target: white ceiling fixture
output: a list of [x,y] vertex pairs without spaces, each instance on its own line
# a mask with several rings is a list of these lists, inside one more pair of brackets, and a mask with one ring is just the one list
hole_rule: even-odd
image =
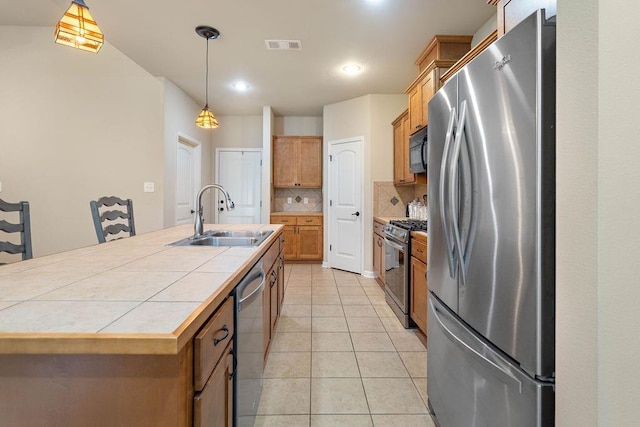
[[265,45],[266,43],[267,50],[302,50],[302,44],[300,40],[265,40]]
[[248,90],[249,89],[249,85],[246,82],[240,81],[236,82],[231,86],[234,88],[234,89],[240,92],[244,92]]
[[359,65],[354,63],[350,63],[343,66],[342,69],[346,74],[351,75],[355,75],[359,74],[362,70],[362,67]]

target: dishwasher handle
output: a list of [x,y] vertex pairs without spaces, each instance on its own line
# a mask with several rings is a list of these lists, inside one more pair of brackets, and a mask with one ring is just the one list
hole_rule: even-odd
[[[248,305],[263,291],[265,283],[265,272],[261,266],[255,269],[246,276],[236,288],[237,302],[238,311],[242,311],[244,305]],[[248,296],[243,296],[243,291],[259,278],[260,283]]]

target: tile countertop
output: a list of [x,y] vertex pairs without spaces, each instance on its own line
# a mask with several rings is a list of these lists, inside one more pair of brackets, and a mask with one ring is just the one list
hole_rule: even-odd
[[183,225],[110,242],[6,265],[0,267],[0,354],[26,353],[37,354],[43,353],[66,354],[80,353],[95,354],[176,354],[204,323],[277,237],[282,225],[252,224],[248,225],[226,224],[222,225],[205,225],[205,229],[258,229],[275,231],[258,247],[204,247],[167,245],[192,234],[193,225]]

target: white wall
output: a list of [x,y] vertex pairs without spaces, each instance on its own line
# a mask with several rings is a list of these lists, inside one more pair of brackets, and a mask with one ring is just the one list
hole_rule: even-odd
[[275,118],[273,110],[270,106],[264,106],[262,119],[263,121],[262,132],[263,162],[262,187],[262,199],[263,201],[261,214],[263,223],[270,223],[270,214],[273,201],[272,187],[272,136],[275,135]]
[[[393,132],[391,122],[407,108],[407,95],[401,95],[368,95],[338,103],[325,106],[323,118],[324,123],[323,170],[323,176],[328,178],[328,146],[331,141],[360,136],[364,137],[363,155],[364,159],[363,189],[364,197],[364,204],[361,218],[363,222],[363,274],[372,275],[372,239],[373,209],[373,180],[383,179],[391,180],[393,175]],[[324,259],[328,262],[328,247],[330,243],[328,231],[328,194],[323,201],[324,206],[325,224],[324,230],[325,248]],[[323,191],[327,195],[327,178],[323,184]]]
[[212,131],[212,141],[215,148],[262,148],[263,117],[259,115],[253,116],[218,116],[220,127]]
[[640,319],[638,308],[640,290],[637,267],[640,244],[639,228],[640,194],[636,188],[640,180],[640,151],[637,134],[637,117],[640,88],[636,83],[640,60],[636,54],[639,32],[640,6],[630,0],[558,0],[557,151],[557,365],[556,410],[558,426],[636,426],[640,415],[638,386],[640,375],[637,365],[640,343],[636,329]]
[[[107,42],[98,55],[55,44],[51,27],[18,27],[0,26],[0,180],[2,187],[0,197],[8,201],[28,200],[31,204],[34,257],[97,243],[88,202],[106,194],[133,199],[137,232],[141,233],[161,228],[163,221],[163,165],[162,84]],[[144,181],[155,182],[156,192],[143,193]]]
[[286,135],[309,136],[315,136],[322,135],[323,129],[323,122],[322,117],[310,116],[275,116],[275,135]]
[[[175,226],[176,217],[177,177],[177,147],[179,135],[186,137],[191,142],[199,143],[201,150],[201,185],[210,183],[212,175],[212,159],[211,138],[218,129],[202,129],[195,125],[195,119],[200,112],[202,108],[171,81],[165,78],[160,78],[163,88],[164,126],[164,187],[165,191],[164,198],[164,227]],[[211,197],[204,197],[204,203],[205,221],[211,221],[213,214]]]

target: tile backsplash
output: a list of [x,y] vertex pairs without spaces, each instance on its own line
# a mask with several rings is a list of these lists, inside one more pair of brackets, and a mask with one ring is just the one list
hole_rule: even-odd
[[423,195],[427,193],[427,185],[399,186],[394,186],[392,182],[378,181],[374,181],[374,216],[389,217],[402,217],[406,216],[406,207],[408,203],[417,198],[421,200]]
[[[322,203],[323,201],[321,189],[299,189],[293,188],[291,189],[276,189],[272,206],[274,212],[322,212]],[[304,204],[304,199],[307,198],[307,204]],[[291,198],[291,203],[288,203],[288,198]]]

